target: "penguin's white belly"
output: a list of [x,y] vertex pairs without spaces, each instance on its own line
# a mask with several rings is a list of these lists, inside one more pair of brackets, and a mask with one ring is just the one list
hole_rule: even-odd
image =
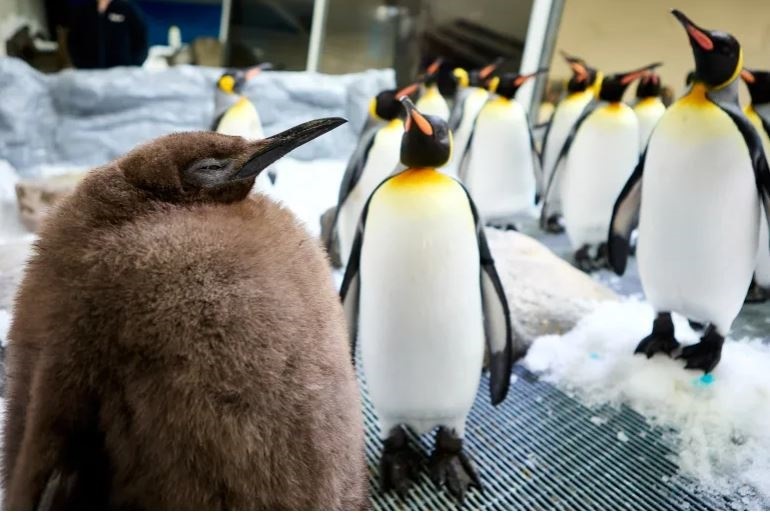
[[[757,259],[757,264],[755,272],[755,278],[757,283],[764,288],[770,287],[770,248],[768,238],[768,231],[767,218],[761,210],[760,217],[760,232]],[[747,116],[754,125],[758,132],[761,138],[766,158],[770,158],[770,138],[764,128],[760,118],[753,109],[747,112]]]
[[347,197],[340,209],[338,221],[338,235],[340,246],[340,256],[343,264],[345,266],[351,250],[362,211],[370,195],[380,183],[394,172],[399,164],[401,139],[403,134],[402,125],[399,121],[399,126],[395,128],[385,127],[379,130],[371,147],[359,181]]
[[611,105],[598,108],[580,127],[574,140],[565,164],[562,194],[565,228],[574,250],[584,245],[596,245],[606,242],[614,203],[638,161],[638,122],[632,110],[624,105]]
[[476,123],[475,132],[471,145],[468,166],[464,174],[465,183],[481,214],[486,219],[509,217],[527,210],[534,205],[536,186],[532,152],[526,116],[520,105],[516,101],[504,102],[494,100],[487,103],[479,115]]
[[[572,95],[560,102],[553,115],[545,147],[543,149],[543,169],[544,185],[547,186],[551,178],[558,157],[571,129],[577,121],[586,105],[590,102],[592,95],[589,91]],[[554,184],[555,198],[559,198],[560,185],[561,181],[559,174]]]
[[453,144],[454,148],[451,162],[443,170],[453,176],[457,175],[459,165],[472,133],[475,122],[489,95],[486,90],[479,88],[473,88],[474,90],[469,93],[462,107],[463,111],[462,117],[459,125],[453,134]]
[[660,99],[656,98],[642,100],[634,109],[639,121],[639,152],[642,153],[646,147],[648,141],[653,129],[656,125],[661,117],[665,112],[665,107]]
[[423,114],[437,116],[444,120],[448,120],[450,113],[448,105],[445,99],[437,91],[435,92],[427,93],[419,98],[416,104],[417,109]]
[[648,148],[643,178],[637,258],[641,280],[647,298],[657,311],[674,311],[697,321],[712,323],[725,336],[742,305],[756,264],[759,224],[759,201],[749,154],[742,136],[728,115],[710,103],[679,100],[661,119],[653,133]]
[[[235,104],[224,114],[217,127],[217,133],[233,136],[239,136],[249,140],[259,140],[265,137],[260,117],[255,107],[247,100],[241,99]],[[274,189],[269,177],[268,171],[266,170],[258,174],[253,191],[265,193],[269,195],[273,195]]]
[[360,262],[360,285],[359,337],[367,385],[384,432],[399,424],[405,424],[422,433],[438,425],[450,426],[462,433],[466,416],[472,405],[478,387],[484,351],[484,342],[479,255],[473,219],[465,193],[457,183],[447,177],[453,183],[437,193],[415,186],[416,191],[400,190],[390,182],[378,190],[370,204]]

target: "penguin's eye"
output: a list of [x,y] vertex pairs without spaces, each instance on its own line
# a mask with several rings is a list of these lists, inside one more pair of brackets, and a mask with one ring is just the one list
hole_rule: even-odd
[[225,182],[228,180],[233,171],[232,166],[232,161],[228,159],[217,159],[209,158],[195,162],[182,172],[184,182],[188,185],[192,185],[198,187],[212,187]]

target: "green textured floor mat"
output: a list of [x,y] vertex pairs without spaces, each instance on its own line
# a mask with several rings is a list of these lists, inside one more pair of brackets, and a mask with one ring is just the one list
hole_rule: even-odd
[[485,487],[483,492],[471,491],[463,505],[458,505],[448,493],[435,487],[427,475],[427,456],[433,445],[432,436],[412,437],[426,457],[419,480],[404,499],[394,493],[380,494],[378,464],[382,445],[379,439],[376,417],[363,384],[367,438],[367,453],[375,509],[443,510],[448,509],[565,509],[590,510],[603,509],[676,510],[732,509],[741,506],[735,499],[699,493],[695,484],[677,475],[677,466],[671,459],[673,453],[664,440],[662,431],[647,424],[644,418],[626,407],[589,409],[521,367],[515,369],[516,379],[505,402],[495,408],[487,400],[487,378],[483,377],[478,396],[467,425],[466,447],[476,464]]

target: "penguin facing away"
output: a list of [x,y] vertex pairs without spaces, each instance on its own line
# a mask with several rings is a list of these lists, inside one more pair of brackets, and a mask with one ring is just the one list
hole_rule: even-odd
[[463,157],[460,174],[465,185],[475,201],[482,219],[489,224],[501,223],[534,207],[540,181],[539,160],[526,111],[515,98],[516,92],[526,81],[548,70],[540,70],[534,73],[522,75],[511,73],[492,79],[490,86],[493,95],[486,103],[477,117],[466,153]]
[[8,395],[3,448],[4,508],[30,510],[39,506],[68,509],[360,509],[369,506],[360,400],[348,351],[344,319],[322,251],[292,214],[266,197],[248,195],[257,174],[282,155],[345,122],[338,118],[312,121],[258,142],[204,131],[161,137],[90,173],[45,221],[17,297],[8,350]]
[[455,150],[449,163],[444,167],[443,171],[457,178],[460,161],[466,149],[477,117],[489,97],[489,92],[487,88],[487,82],[495,70],[504,60],[500,58],[483,68],[469,72],[461,68],[456,68],[453,73],[458,83],[458,92],[449,119],[449,127],[452,132]]
[[[603,75],[595,69],[587,65],[583,59],[569,55],[562,51],[561,54],[568,64],[573,74],[567,84],[567,94],[557,105],[545,133],[542,146],[542,159],[543,187],[546,188],[555,173],[557,177],[552,187],[552,196],[547,205],[543,205],[540,224],[541,229],[550,233],[560,233],[564,231],[562,217],[561,194],[561,184],[563,172],[556,173],[555,168],[562,148],[572,128],[591,101],[595,99],[598,92],[597,85],[601,83]],[[562,159],[558,165],[563,166],[566,162]]]
[[[766,216],[770,199],[770,174],[759,135],[741,110],[738,101],[738,77],[742,68],[742,51],[739,43],[731,34],[699,27],[678,10],[672,10],[687,33],[696,65],[693,85],[687,94],[669,107],[653,130],[646,151],[615,204],[609,236],[609,258],[612,266],[620,275],[624,271],[628,253],[628,239],[638,219],[639,233],[637,256],[639,272],[645,295],[657,314],[651,334],[639,343],[636,352],[651,356],[660,352],[686,360],[686,368],[710,372],[719,362],[725,337],[740,310],[756,266],[760,221],[760,198],[764,204]],[[698,344],[679,349],[670,315],[672,311],[709,326]]]
[[666,108],[661,98],[661,85],[660,76],[653,72],[648,72],[640,77],[636,92],[636,102],[633,107],[634,112],[637,116],[639,123],[639,154],[643,153],[652,130],[665,111]]
[[[397,171],[400,165],[399,150],[404,129],[401,117],[402,108],[398,98],[412,94],[418,89],[418,82],[397,90],[388,90],[380,92],[370,103],[370,118],[381,120],[384,124],[362,134],[356,149],[350,158],[340,186],[337,208],[329,235],[331,239],[336,237],[339,244],[342,267],[346,265],[354,240],[357,226],[364,206],[372,192],[385,178]],[[333,240],[329,240],[326,247],[331,247]]]
[[432,63],[427,68],[424,75],[422,92],[416,103],[417,107],[423,114],[428,115],[436,116],[446,121],[450,118],[450,110],[446,100],[440,93],[437,80],[440,67],[444,59],[438,58]]
[[[639,123],[632,109],[622,102],[623,93],[632,82],[660,64],[656,63],[633,71],[614,74],[603,79],[599,95],[599,102],[589,105],[573,127],[561,150],[560,159],[566,160],[563,167],[556,163],[556,172],[563,172],[561,195],[566,231],[574,252],[574,262],[579,269],[589,271],[606,266],[606,235],[609,225],[614,202],[638,160]],[[545,211],[554,194],[554,184],[559,175],[553,174],[546,195]]]
[[[760,137],[766,158],[770,153],[770,71],[763,71],[742,69],[741,76],[749,91],[752,102],[744,108],[744,113],[757,131]],[[768,245],[768,226],[763,218],[760,222],[760,233],[756,268],[754,277],[745,302],[761,302],[767,299],[767,290],[770,286],[770,254],[766,249]]]
[[[259,114],[253,103],[243,94],[243,90],[247,83],[264,70],[270,69],[272,65],[267,63],[245,70],[229,70],[224,72],[217,82],[215,97],[215,119],[210,130],[226,135],[239,136],[252,140],[258,140],[264,138],[264,133]],[[273,193],[273,184],[268,173],[260,173],[257,178],[255,190],[264,193]]]
[[417,455],[407,443],[405,427],[421,433],[439,428],[429,466],[432,479],[461,499],[469,486],[482,486],[462,444],[466,420],[478,387],[486,344],[490,354],[491,400],[496,405],[506,397],[513,363],[521,354],[514,354],[509,308],[480,221],[470,196],[459,182],[435,169],[447,161],[452,147],[447,123],[436,116],[422,115],[406,97],[402,99],[408,114],[400,155],[406,170],[385,180],[372,194],[365,209],[340,292],[348,322],[354,353],[356,338],[360,346],[366,382],[379,419],[384,446],[381,462],[381,487],[404,492],[415,469]]

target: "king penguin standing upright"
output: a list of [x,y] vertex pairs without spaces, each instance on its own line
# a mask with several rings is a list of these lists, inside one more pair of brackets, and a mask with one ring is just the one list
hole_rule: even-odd
[[642,75],[637,86],[636,95],[637,100],[633,107],[635,113],[639,122],[639,153],[643,153],[648,141],[652,130],[664,113],[666,108],[661,98],[661,85],[660,76],[656,73],[650,72]]
[[430,462],[431,477],[439,485],[446,485],[453,494],[461,498],[470,486],[480,486],[479,479],[462,445],[466,419],[476,396],[486,343],[490,357],[492,404],[499,404],[507,395],[513,362],[520,354],[514,352],[508,304],[480,221],[469,195],[458,181],[436,170],[450,157],[451,139],[446,122],[435,116],[423,116],[407,98],[403,99],[407,115],[400,155],[408,169],[384,181],[372,194],[364,211],[342,285],[341,294],[352,340],[360,343],[366,382],[379,419],[384,446],[381,462],[382,488],[405,491],[416,468],[416,455],[407,442],[406,427],[422,433],[439,428]]
[[479,70],[473,70],[469,72],[462,68],[457,68],[452,72],[458,83],[458,91],[449,121],[449,127],[453,135],[453,142],[456,149],[453,153],[450,163],[446,165],[443,171],[453,176],[457,176],[460,161],[464,153],[471,136],[476,119],[481,110],[489,97],[489,92],[487,88],[487,81],[498,66],[502,63],[504,59],[499,59]]
[[437,79],[443,59],[439,58],[432,63],[427,67],[423,81],[423,90],[416,104],[417,108],[426,115],[436,116],[448,122],[450,115],[450,110],[446,100],[439,90]]
[[483,107],[476,120],[466,153],[463,157],[460,169],[460,176],[476,203],[484,221],[493,224],[510,222],[511,217],[526,211],[534,206],[540,183],[539,160],[526,111],[515,98],[516,91],[528,80],[547,70],[540,70],[534,73],[523,75],[508,73],[490,80],[490,91],[494,94]]
[[[696,66],[694,81],[688,93],[669,108],[653,130],[646,151],[616,202],[609,234],[609,257],[611,265],[619,274],[624,271],[629,250],[629,238],[638,218],[639,236],[637,255],[639,273],[645,294],[656,313],[651,333],[639,343],[636,352],[651,356],[660,352],[686,360],[686,368],[710,372],[719,362],[725,337],[741,308],[756,265],[760,222],[760,199],[764,202],[766,214],[770,196],[770,175],[759,135],[738,105],[738,78],[742,68],[742,52],[739,42],[729,33],[701,28],[675,9],[673,13],[688,34]],[[708,326],[700,341],[675,353],[678,347],[670,312],[676,312]]]
[[399,164],[399,150],[404,130],[404,124],[400,116],[402,108],[398,98],[412,94],[416,91],[418,84],[412,84],[398,91],[392,90],[381,91],[371,102],[369,109],[370,118],[383,122],[380,126],[363,132],[357,147],[349,161],[340,186],[337,207],[329,235],[327,246],[331,248],[335,235],[339,244],[339,252],[341,263],[345,266],[352,247],[360,217],[365,204],[372,192],[384,179],[397,171]]
[[[573,74],[567,84],[567,95],[560,101],[555,110],[544,136],[542,155],[543,188],[547,187],[551,177],[555,172],[556,163],[562,148],[572,128],[579,118],[588,104],[595,98],[602,80],[602,74],[595,69],[589,66],[582,59],[560,52],[570,67]],[[561,177],[553,184],[553,196],[552,201],[548,203],[548,210],[544,206],[541,218],[541,229],[551,233],[559,233],[563,231],[561,200]],[[559,165],[564,165],[563,159]]]
[[554,182],[559,179],[558,173],[564,172],[561,192],[566,231],[575,252],[574,257],[575,263],[581,270],[588,271],[606,266],[606,235],[609,225],[614,202],[639,159],[639,123],[632,109],[621,101],[628,85],[648,71],[660,65],[656,63],[634,71],[611,75],[603,80],[599,95],[599,102],[588,106],[571,131],[561,150],[560,158],[566,161],[563,167],[556,163],[556,174],[552,175],[543,208],[544,212],[554,196]]
[[[211,130],[225,135],[240,136],[250,140],[259,140],[265,137],[258,111],[252,102],[243,94],[243,90],[248,81],[254,78],[262,71],[271,68],[270,64],[265,63],[245,71],[241,70],[230,70],[223,73],[217,82],[215,98],[215,118]],[[258,176],[255,185],[255,190],[264,193],[272,193],[274,188],[268,172],[264,172]]]
[[[770,155],[770,72],[744,69],[740,74],[749,91],[752,102],[744,110],[745,114],[755,127],[761,139],[766,158]],[[768,224],[761,219],[760,240],[758,250],[758,259],[755,276],[746,299],[747,302],[761,302],[767,299],[767,290],[770,286],[770,254],[767,250],[768,244]]]

